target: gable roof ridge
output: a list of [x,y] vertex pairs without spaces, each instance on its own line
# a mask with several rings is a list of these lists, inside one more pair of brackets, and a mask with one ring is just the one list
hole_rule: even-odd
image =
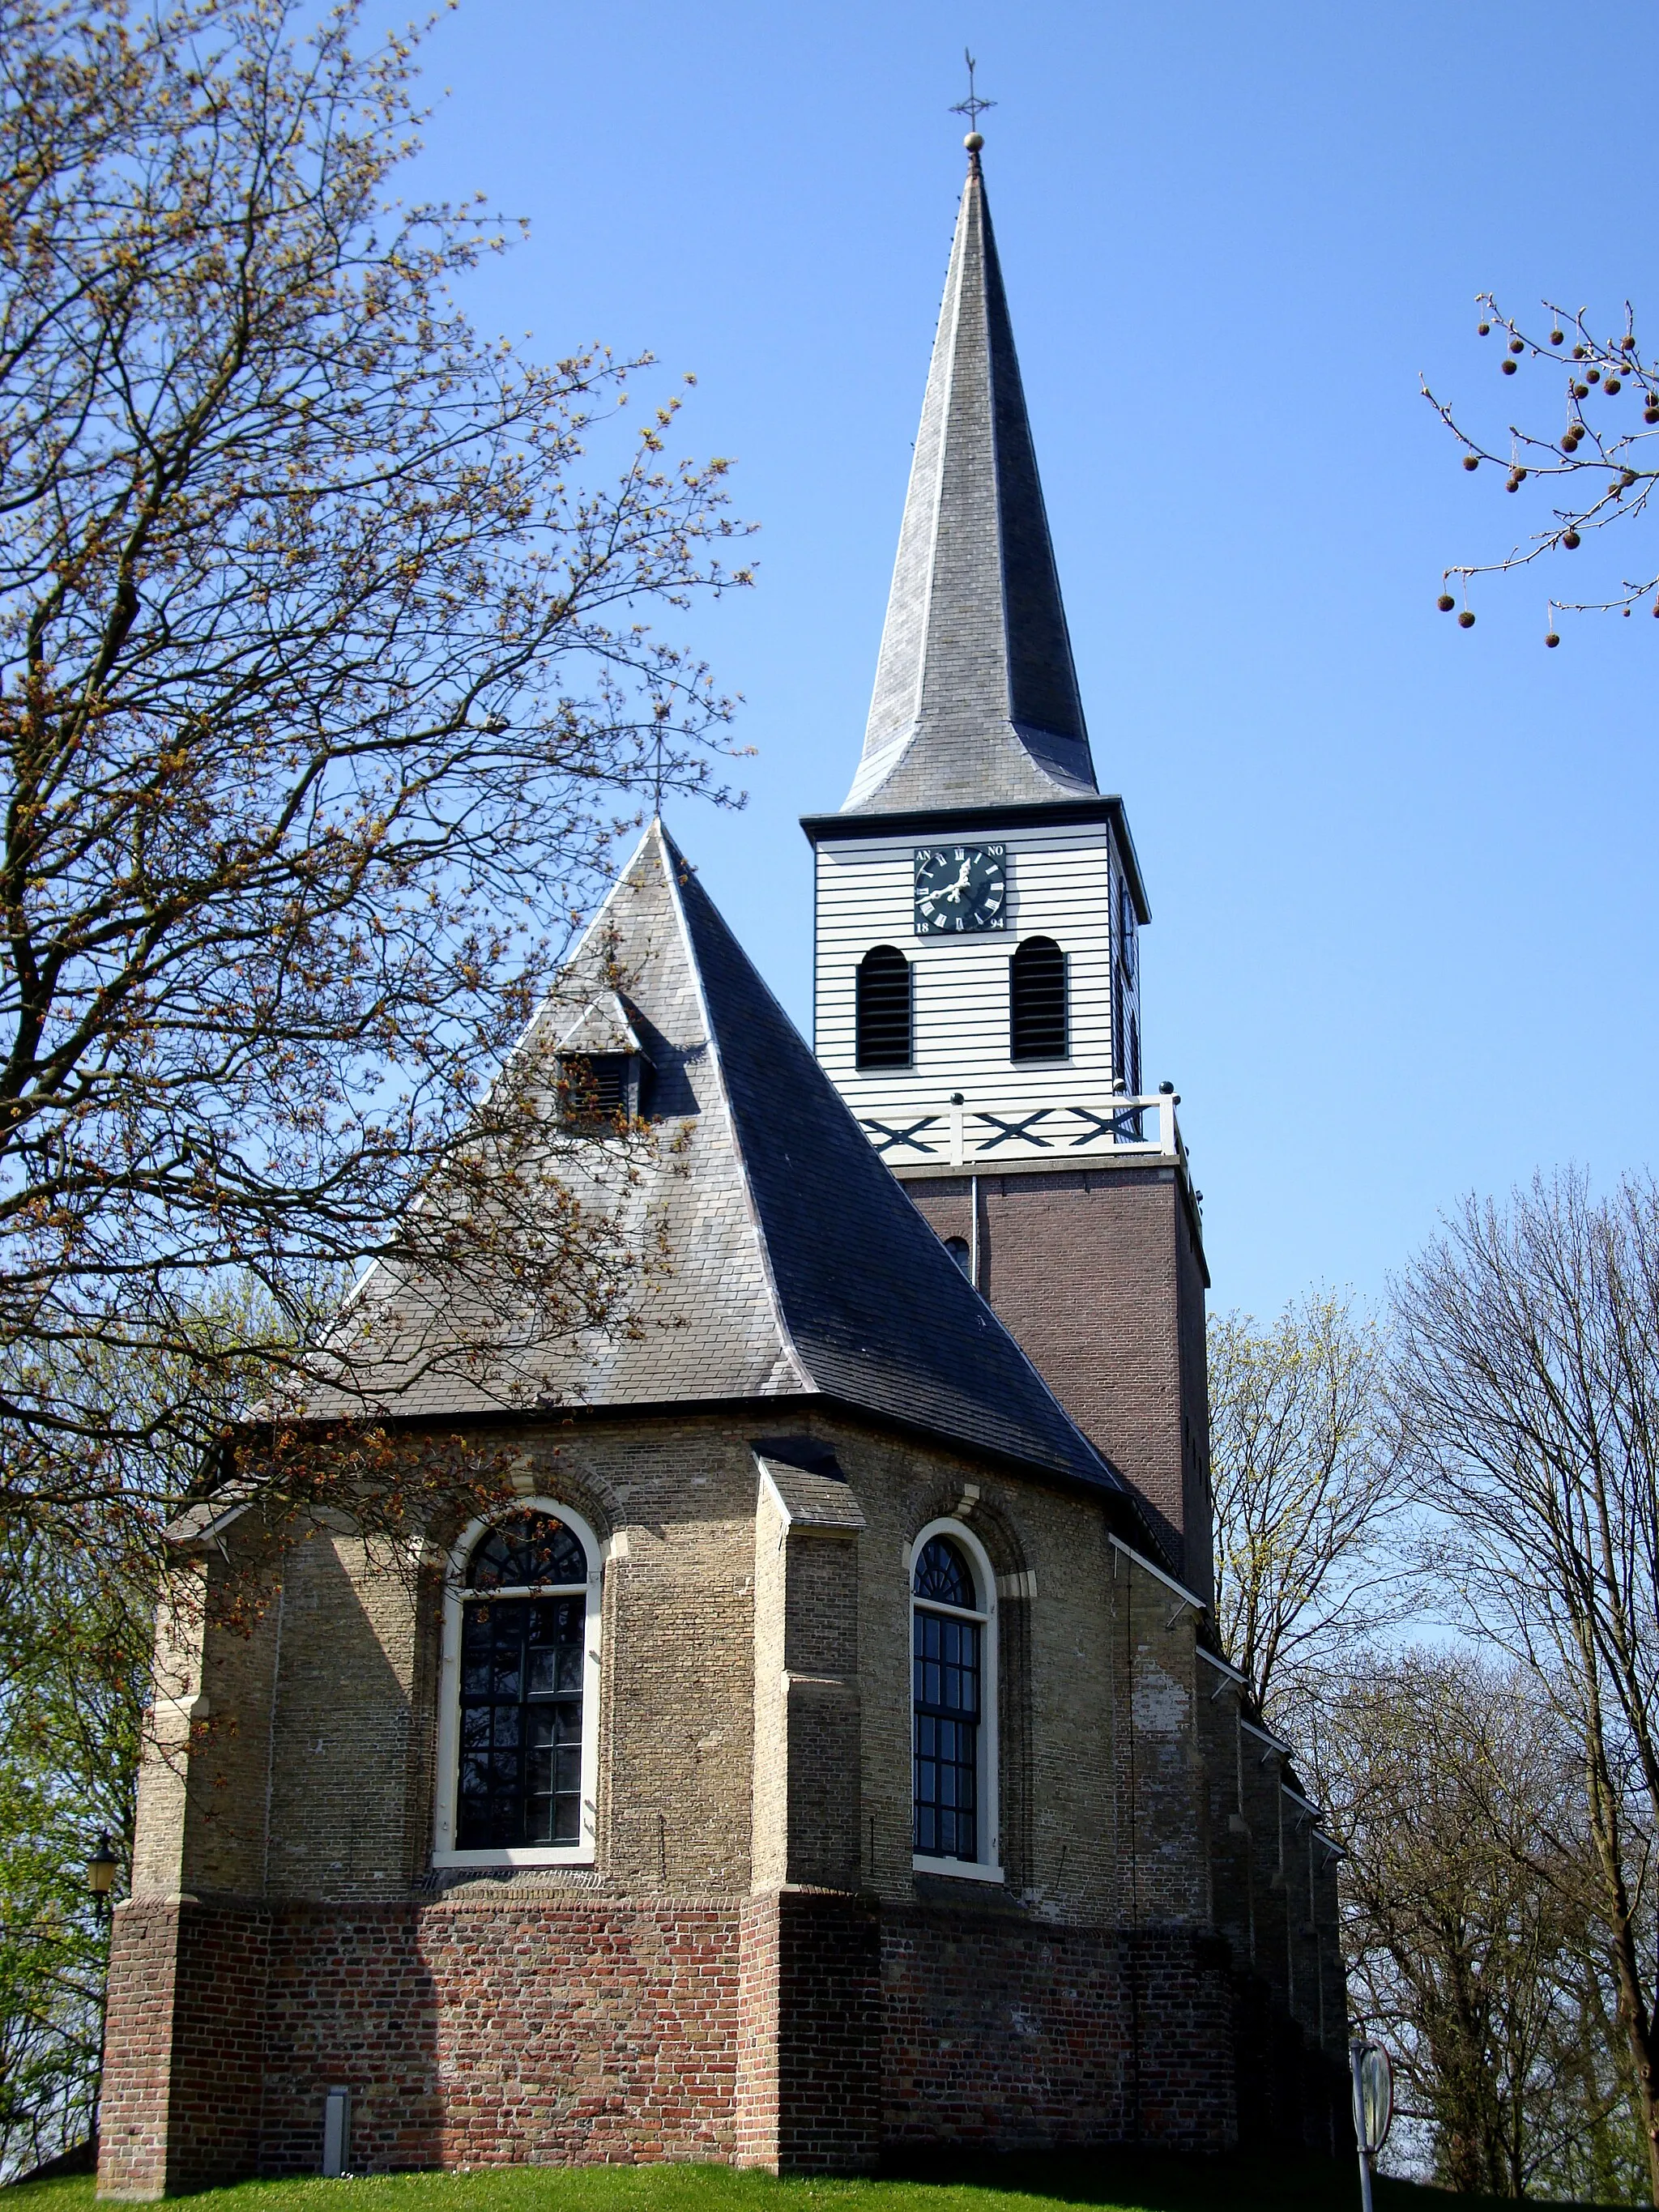
[[609,908],[617,900],[650,841],[651,827],[647,827],[626,863],[620,866],[571,951],[558,963],[554,976],[531,1013],[527,1022],[509,1048],[490,1088],[498,1082],[514,1063],[528,1052],[544,1019],[560,1001],[560,994],[565,982],[604,921]]
[[[607,908],[619,894],[649,838],[648,830],[623,867],[618,871],[568,957],[559,963],[553,979],[483,1087],[478,1103],[479,1109],[490,1103],[498,1088],[528,1056],[544,1019],[557,1002],[562,982],[580,957],[604,918]],[[348,1287],[328,1328],[333,1329],[361,1299],[377,1276],[386,1272],[386,1261],[375,1256]],[[411,1203],[417,1208],[426,1203],[426,1194],[418,1190]]]
[[639,851],[655,836],[660,842],[667,886],[707,1037],[710,1068],[726,1115],[749,1225],[754,1237],[768,1301],[779,1342],[804,1392],[817,1394],[818,1388],[798,1348],[784,1310],[768,1241],[738,1125],[738,1119],[726,1074],[723,1056],[681,893],[680,867],[686,868],[688,878],[693,872],[659,816],[654,817]]

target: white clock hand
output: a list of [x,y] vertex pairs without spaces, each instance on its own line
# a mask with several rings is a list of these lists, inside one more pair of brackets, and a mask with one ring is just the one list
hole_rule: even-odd
[[957,882],[940,895],[944,897],[954,900],[959,899],[968,884],[970,864],[964,861]]

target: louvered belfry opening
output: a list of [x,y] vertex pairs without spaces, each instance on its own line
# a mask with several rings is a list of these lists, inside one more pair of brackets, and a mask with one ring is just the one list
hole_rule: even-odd
[[558,1055],[558,1084],[560,1117],[566,1124],[580,1127],[611,1123],[629,1111],[629,1056],[625,1053],[603,1054],[562,1053]]
[[882,945],[870,951],[858,966],[856,982],[856,1065],[861,1068],[908,1067],[913,1060],[911,965],[903,954],[892,946]]
[[1035,936],[1021,944],[1011,959],[1011,1056],[1014,1061],[1065,1058],[1068,1050],[1066,962],[1060,946],[1052,939]]

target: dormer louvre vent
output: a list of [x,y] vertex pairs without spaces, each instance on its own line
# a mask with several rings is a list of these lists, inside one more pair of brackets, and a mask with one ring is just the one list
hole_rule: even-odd
[[568,1126],[590,1127],[612,1122],[635,1111],[633,1071],[635,1056],[623,1053],[604,1054],[561,1053],[559,1056],[558,1092],[560,1119]]

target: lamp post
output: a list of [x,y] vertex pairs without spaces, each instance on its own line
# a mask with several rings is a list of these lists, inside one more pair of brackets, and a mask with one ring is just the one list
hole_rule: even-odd
[[[101,1923],[108,1920],[112,1909],[112,1894],[119,1869],[119,1862],[106,1829],[101,1832],[96,1850],[88,1858],[85,1871],[88,1888],[92,1897],[95,1917]],[[92,2136],[95,2144],[101,2130],[101,2110],[107,2023],[107,1961],[99,1992],[99,2029],[97,2086],[91,2117]]]

